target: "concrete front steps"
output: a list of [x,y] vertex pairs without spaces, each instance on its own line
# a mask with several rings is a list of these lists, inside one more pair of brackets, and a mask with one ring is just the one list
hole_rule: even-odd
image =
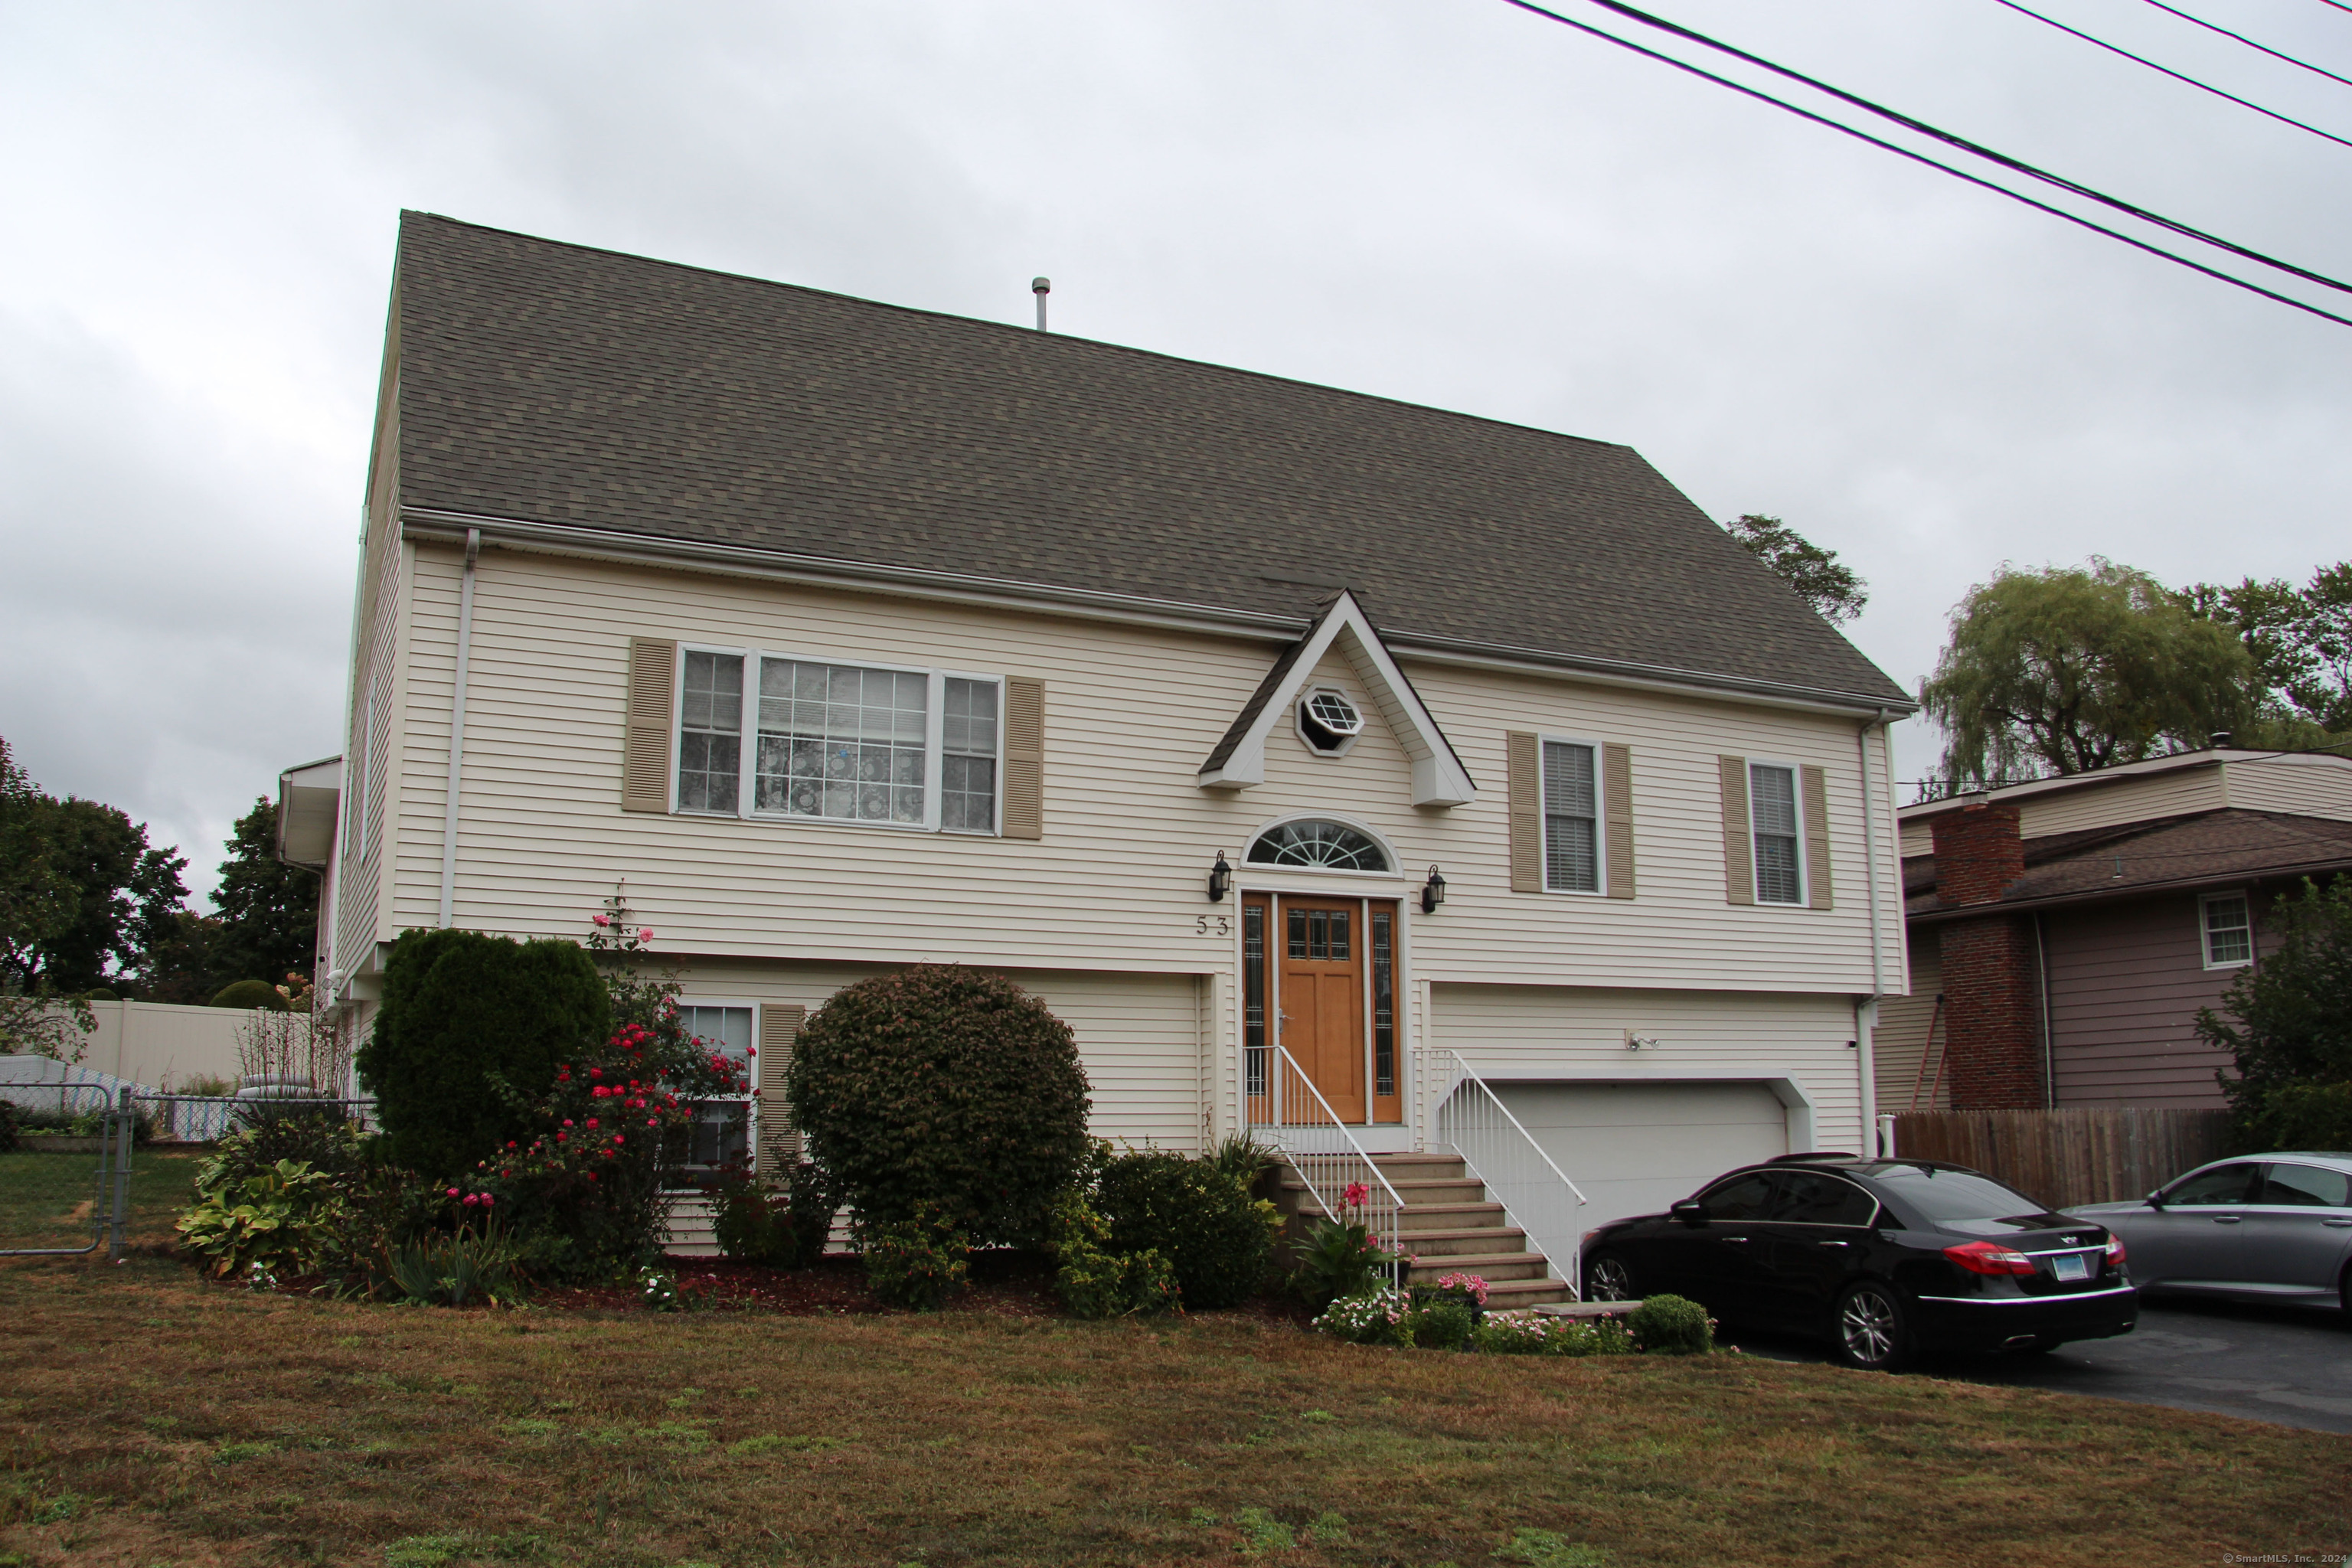
[[[1502,1205],[1489,1201],[1482,1182],[1469,1173],[1460,1157],[1433,1153],[1376,1154],[1370,1157],[1402,1203],[1399,1240],[1403,1250],[1416,1259],[1407,1277],[1413,1284],[1433,1284],[1446,1273],[1464,1272],[1477,1275],[1488,1283],[1488,1310],[1506,1310],[1574,1300],[1574,1292],[1552,1272],[1544,1256],[1531,1248],[1523,1231],[1507,1224]],[[1276,1172],[1275,1199],[1277,1208],[1296,1224],[1304,1215],[1319,1214],[1297,1172],[1284,1164]]]

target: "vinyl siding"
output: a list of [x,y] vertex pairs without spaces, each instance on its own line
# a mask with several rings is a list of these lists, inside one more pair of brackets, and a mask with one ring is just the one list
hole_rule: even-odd
[[[1393,845],[1402,874],[1362,889],[1407,895],[1433,863],[1444,867],[1452,899],[1433,919],[1407,910],[1414,962],[1435,979],[1865,994],[1872,990],[1856,731],[1851,721],[1532,678],[1414,665],[1410,674],[1482,788],[1477,803],[1448,811],[1414,809],[1404,754],[1342,658],[1316,671],[1366,706],[1368,732],[1343,760],[1316,758],[1283,724],[1269,745],[1266,783],[1245,792],[1202,791],[1193,773],[1275,657],[1270,644],[488,551],[478,569],[456,921],[518,934],[572,931],[622,876],[635,907],[690,952],[840,963],[929,960],[1169,972],[1223,971],[1234,963],[1234,940],[1199,932],[1202,878],[1221,847],[1234,859],[1263,826],[1284,816],[1326,810],[1362,822]],[[1045,682],[1045,838],[1034,843],[847,825],[626,815],[618,810],[628,637],[633,635],[1038,678]],[[1503,734],[1511,727],[1591,736],[1631,746],[1640,897],[1633,901],[1509,893]],[[1839,904],[1832,910],[1725,908],[1716,755],[1726,750],[1780,757],[1824,769]],[[436,910],[458,567],[454,549],[420,546],[414,588],[391,926],[430,923]],[[1883,968],[1900,984],[1894,856],[1880,855]],[[1290,873],[1289,887],[1330,887],[1333,878]]]
[[[2146,775],[2127,775],[2010,799],[2020,810],[2021,834],[2024,838],[2119,825],[2246,804],[2225,794],[2223,767],[2216,763]],[[1914,819],[1902,825],[1902,853],[1906,856],[1932,853],[1932,832],[1925,819]]]
[[[2242,971],[2204,969],[2198,899],[2187,894],[2045,913],[2042,925],[2048,953],[2053,1079],[2058,1104],[2213,1109],[2225,1105],[2214,1076],[2231,1058],[2195,1037],[2195,1015],[2200,1007],[2215,1006]],[[2258,936],[2259,951],[2272,951],[2275,939]],[[2254,900],[2258,926],[2266,901]]]
[[2229,806],[2243,809],[2283,812],[2352,821],[2352,760],[2309,755],[2230,762],[2223,768]]
[[[1813,1103],[1813,1147],[1852,1150],[1864,1148],[1853,1010],[1846,998],[1739,993],[1439,984],[1431,988],[1432,1022],[1423,1058],[1424,1104],[1433,1107],[1450,1081],[1450,1049],[1489,1082],[1565,1079],[1642,1082],[1745,1081],[1785,1071]],[[1627,1050],[1627,1032],[1659,1040],[1655,1049]]]
[[[1091,1090],[1091,1129],[1095,1135],[1120,1144],[1198,1152],[1209,1111],[1202,1096],[1204,1055],[1200,1033],[1205,1007],[1200,978],[1193,975],[1087,973],[1008,970],[1009,977],[1036,995],[1073,1029]],[[698,961],[688,963],[681,976],[686,997],[804,1006],[813,1016],[838,989],[881,971],[871,965],[815,965]]]
[[[1935,1016],[1941,986],[1937,932],[1931,926],[1914,932],[1910,942],[1910,994],[1882,1001],[1873,1038],[1876,1109],[1881,1114],[1949,1109],[1951,1086],[1948,1062],[1938,1074],[1937,1059],[1948,1043],[1944,1024]],[[1927,1055],[1932,1029],[1936,1055]]]
[[399,816],[400,753],[414,725],[404,709],[407,672],[405,598],[415,551],[387,526],[373,530],[365,550],[350,730],[345,741],[345,789],[359,791],[357,798],[340,801],[336,857],[337,911],[333,963],[344,974],[367,960],[372,944],[394,934],[383,900],[386,864],[407,851],[412,837]]

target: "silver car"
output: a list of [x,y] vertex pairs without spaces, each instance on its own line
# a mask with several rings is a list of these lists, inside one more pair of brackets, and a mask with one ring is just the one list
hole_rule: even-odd
[[2063,1211],[2106,1226],[2124,1241],[2131,1279],[2142,1289],[2336,1309],[2352,1318],[2352,1153],[2294,1152],[2241,1157],[2200,1165],[2140,1201],[2088,1205]]

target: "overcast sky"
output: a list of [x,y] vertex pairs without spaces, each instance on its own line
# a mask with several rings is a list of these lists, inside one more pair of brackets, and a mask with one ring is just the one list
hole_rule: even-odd
[[[1776,513],[1860,569],[1874,595],[1854,640],[1906,686],[1932,667],[1954,601],[1998,567],[2113,556],[2168,581],[2287,575],[2351,554],[2352,331],[2238,292],[1492,0],[829,5],[38,5],[5,0],[0,37],[0,729],[39,784],[118,804],[191,857],[190,886],[208,893],[229,824],[286,766],[339,750],[357,527],[398,209],[404,207],[924,308],[1023,322],[1033,274],[1051,274],[1055,330],[1633,445],[1714,517]],[[2218,101],[1983,0],[1655,0],[1676,19],[2125,198],[2320,271],[2352,277],[2352,152]],[[2352,138],[2352,92],[2130,0],[2049,0],[2039,10]],[[2352,15],[2317,0],[2188,0],[2185,7],[2352,77]],[[1915,722],[1899,733],[1901,772],[1927,772],[1936,742]]]

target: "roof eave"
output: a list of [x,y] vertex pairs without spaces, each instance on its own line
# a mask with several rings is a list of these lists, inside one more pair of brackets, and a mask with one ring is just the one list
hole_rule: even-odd
[[[1316,623],[1316,616],[1274,614],[928,569],[849,561],[758,547],[652,536],[623,531],[404,504],[399,510],[403,532],[412,537],[462,544],[468,530],[479,530],[484,543],[514,549],[1020,609],[1201,632],[1293,642]],[[1890,721],[1918,711],[1918,704],[1906,698],[1853,692],[1381,628],[1379,635],[1391,650],[1433,663],[1576,677],[1595,683]]]

